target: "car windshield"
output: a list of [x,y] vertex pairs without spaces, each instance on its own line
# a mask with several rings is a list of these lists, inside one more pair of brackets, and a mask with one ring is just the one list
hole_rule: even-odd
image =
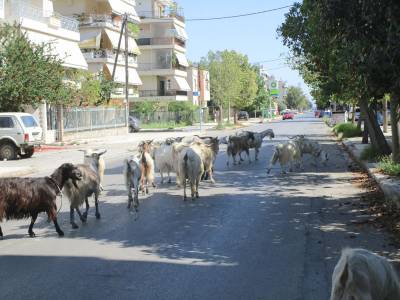
[[36,120],[31,116],[22,116],[21,118],[23,123],[25,127],[29,128],[33,127],[37,127],[38,126]]

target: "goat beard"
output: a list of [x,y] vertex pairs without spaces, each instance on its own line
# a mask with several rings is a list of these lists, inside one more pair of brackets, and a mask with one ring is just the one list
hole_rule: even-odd
[[77,180],[76,179],[72,179],[72,182],[76,189],[79,189],[77,182]]

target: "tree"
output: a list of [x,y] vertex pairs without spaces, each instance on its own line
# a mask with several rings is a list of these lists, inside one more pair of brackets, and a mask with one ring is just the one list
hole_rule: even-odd
[[257,91],[257,76],[256,72],[249,63],[247,56],[233,51],[224,50],[226,51],[209,52],[207,57],[201,60],[201,66],[209,70],[212,83],[211,88],[211,97],[218,103],[220,111],[219,118],[219,123],[222,123],[223,113],[223,107],[234,108],[235,111],[242,109],[252,104],[255,99]]
[[50,103],[64,103],[70,100],[72,89],[64,84],[65,71],[62,65],[62,61],[50,54],[52,45],[48,44],[37,45],[29,41],[25,33],[22,32],[20,26],[4,24],[0,26],[0,111],[22,111],[24,107],[30,105],[36,108],[44,99]]
[[[302,4],[296,3],[287,15],[285,22],[278,30],[282,37],[284,44],[290,48],[294,57],[292,63],[300,72],[307,83],[311,85],[313,95],[319,95],[318,104],[326,104],[332,99],[341,99],[348,103],[357,101],[365,118],[366,127],[374,147],[382,154],[388,154],[391,150],[377,122],[371,106],[375,99],[382,98],[385,88],[380,88],[371,79],[381,73],[378,60],[377,55],[381,40],[388,38],[385,29],[387,16],[383,11],[391,9],[389,4],[396,1],[375,1],[371,0],[350,2],[342,0],[326,0],[322,1],[304,0]],[[392,71],[390,83],[395,78]],[[379,19],[385,21],[380,23]],[[381,6],[380,10],[377,6]]]
[[295,109],[302,110],[306,109],[310,107],[310,102],[308,101],[301,88],[293,86],[289,86],[286,99],[286,105],[291,109]]

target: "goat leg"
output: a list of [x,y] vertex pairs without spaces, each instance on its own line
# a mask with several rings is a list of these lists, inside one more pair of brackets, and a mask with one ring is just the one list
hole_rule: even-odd
[[3,239],[3,233],[0,225],[0,239]]
[[129,185],[128,198],[128,204],[127,208],[129,209],[131,208],[131,204],[133,203],[132,191],[132,187],[130,186]]
[[169,179],[168,182],[170,185],[172,181],[171,178],[170,172],[168,169],[168,175]]
[[28,231],[30,237],[35,237],[35,233],[33,231],[33,227],[36,220],[38,216],[38,213],[35,213],[31,214],[31,221]]
[[184,192],[184,201],[188,200],[187,199],[186,188],[186,179],[185,177],[183,181],[185,182],[183,182]]
[[75,222],[75,217],[74,208],[71,204],[70,209],[70,223],[73,229],[78,229],[79,227]]
[[51,211],[48,211],[48,217],[53,221],[56,231],[60,237],[65,235],[64,234],[64,233],[59,226],[58,222],[57,221],[57,212],[55,204],[54,207],[49,210]]
[[99,206],[98,195],[99,197],[98,193],[95,193],[95,204],[96,214],[95,212],[96,219],[100,219],[101,217],[100,213],[99,212]]
[[85,198],[86,209],[84,213],[83,214],[83,218],[87,219],[88,215],[89,207],[90,207],[89,204],[88,197]]
[[82,223],[86,223],[87,219],[88,218],[83,217],[83,216],[79,208],[76,208],[76,210],[79,216]]

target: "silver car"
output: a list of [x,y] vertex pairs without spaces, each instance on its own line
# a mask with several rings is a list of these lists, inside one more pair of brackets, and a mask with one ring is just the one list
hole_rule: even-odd
[[13,160],[19,158],[17,157],[26,158],[31,157],[34,153],[34,147],[42,143],[42,129],[38,124],[38,122],[33,115],[26,113],[18,113],[11,112],[7,113],[0,113],[0,160]]

